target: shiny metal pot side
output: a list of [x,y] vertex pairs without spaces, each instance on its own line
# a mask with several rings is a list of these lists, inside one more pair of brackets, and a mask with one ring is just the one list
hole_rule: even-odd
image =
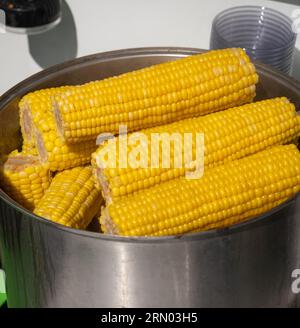
[[[300,195],[292,200],[263,216],[227,229],[174,237],[154,238],[124,238],[102,235],[96,232],[73,230],[45,220],[21,208],[0,189],[0,248],[2,264],[7,276],[8,306],[13,307],[291,307],[300,306],[300,296],[292,293],[292,271],[300,267]],[[14,87],[0,98],[0,138],[6,142],[0,144],[0,151],[8,152],[20,145],[20,140],[17,105],[20,98],[28,92],[37,89],[68,84],[77,84],[118,74],[154,64],[201,52],[201,49],[177,48],[143,48],[117,51],[88,56],[55,66],[33,76]],[[299,106],[300,102],[300,83],[265,66],[257,64],[260,80],[257,99],[279,96],[287,96]]]

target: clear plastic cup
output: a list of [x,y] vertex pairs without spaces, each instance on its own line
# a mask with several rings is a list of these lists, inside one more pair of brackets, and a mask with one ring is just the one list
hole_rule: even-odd
[[290,18],[275,10],[261,6],[240,6],[228,9],[218,14],[213,21],[211,33],[210,46],[211,49],[217,49],[235,47],[239,47],[244,48],[247,53],[252,59],[268,64],[285,73],[289,74],[292,66],[295,44],[297,36],[292,27],[293,22]]

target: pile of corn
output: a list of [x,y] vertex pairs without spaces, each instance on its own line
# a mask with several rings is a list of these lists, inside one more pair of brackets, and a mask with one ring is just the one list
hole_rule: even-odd
[[[166,63],[156,65],[118,76],[77,86],[66,86],[35,91],[24,96],[19,103],[20,122],[23,139],[22,150],[1,157],[0,184],[8,195],[24,207],[40,216],[60,224],[74,228],[86,229],[94,218],[99,218],[101,232],[129,236],[154,236],[173,235],[226,227],[263,214],[293,197],[300,191],[300,154],[296,145],[300,132],[300,118],[293,104],[285,97],[254,102],[257,79],[256,69],[242,49],[225,49],[192,56]],[[143,167],[121,166],[121,153],[130,154],[134,146],[130,144],[123,144],[123,135],[119,135],[120,127],[125,125],[132,138],[138,132],[149,138],[154,134],[190,134],[191,138],[189,146],[193,155],[187,165],[177,166],[177,157],[185,155],[182,149],[177,152],[171,144],[169,166],[165,167],[162,158],[158,157],[157,165],[152,168],[150,152],[153,146],[152,141],[143,147],[147,154]],[[195,164],[192,157],[197,153],[196,140],[199,133],[204,135],[204,158],[202,170],[203,176],[196,179],[186,179]],[[116,167],[110,168],[101,154],[110,154],[112,149],[116,149]],[[97,145],[96,140],[100,134],[116,136]]]

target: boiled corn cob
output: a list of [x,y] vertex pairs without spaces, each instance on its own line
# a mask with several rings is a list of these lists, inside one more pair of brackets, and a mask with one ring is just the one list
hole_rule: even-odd
[[[178,122],[141,131],[148,141],[143,150],[148,147],[145,166],[131,168],[130,157],[137,143],[130,143],[128,137],[127,144],[122,144],[124,136],[104,142],[92,156],[92,162],[97,182],[102,187],[104,198],[108,202],[157,184],[183,176],[190,172],[193,162],[196,157],[197,145],[197,133],[204,133],[204,166],[208,168],[258,152],[271,146],[289,143],[300,135],[300,118],[297,114],[294,105],[285,98],[276,98],[245,105],[205,116],[196,118],[183,120]],[[157,134],[162,135],[166,133],[171,136],[179,133],[181,145],[188,132],[192,134],[191,144],[190,148],[193,154],[189,162],[183,163],[186,150],[183,145],[178,153],[175,148],[175,143],[170,143],[170,150],[169,155],[170,161],[168,167],[164,167],[163,154],[167,146],[161,143],[159,148],[154,147],[158,140],[151,138]],[[116,168],[106,165],[105,157],[101,155],[108,153],[112,148],[117,150]],[[152,149],[158,149],[158,166],[154,168],[151,161],[154,155]],[[121,156],[125,157],[126,167],[122,167]],[[181,161],[182,165],[175,165]],[[125,152],[121,147],[127,148]],[[113,142],[115,147],[112,147]]]
[[33,147],[37,149],[40,158],[43,163],[48,163],[51,171],[59,171],[72,168],[78,166],[86,165],[90,162],[92,153],[96,148],[96,144],[93,140],[72,145],[66,144],[58,135],[56,130],[54,117],[51,108],[51,97],[60,92],[71,89],[71,87],[58,87],[60,88],[55,88],[40,90],[27,95],[20,101],[20,118],[21,128],[24,140],[23,145],[23,149],[27,150]]
[[207,170],[202,179],[190,180],[182,178],[170,181],[121,199],[108,205],[102,212],[100,222],[105,233],[115,234],[127,236],[152,236],[175,235],[194,231],[198,231],[227,226],[255,217],[281,204],[296,194],[300,191],[300,154],[295,144],[285,146],[277,146],[248,157]]
[[246,103],[252,101],[255,95],[255,85],[258,80],[254,65],[250,61],[243,49],[225,49],[192,56],[175,61],[157,65],[103,80],[89,83],[67,91],[54,97],[53,108],[55,114],[57,127],[64,140],[70,143],[78,142],[84,140],[95,140],[100,133],[110,133],[115,134],[119,133],[119,125],[126,124],[129,131],[135,131],[140,129],[164,124],[185,118],[203,115]]
[[[42,124],[37,124],[35,131],[35,146],[42,162],[48,163],[51,171],[60,171],[88,164],[91,160],[91,156],[97,147],[96,142],[92,140],[74,144],[68,144],[59,137],[53,125],[53,119],[51,116],[45,115]],[[49,128],[44,129],[44,124]]]
[[19,109],[20,123],[23,140],[24,146],[27,149],[34,146],[35,142],[34,135],[34,131],[35,123],[38,123],[43,116],[45,112],[48,112],[51,107],[51,98],[56,94],[60,92],[66,91],[70,87],[66,86],[62,86],[62,87],[41,89],[27,94],[20,100],[19,105]]
[[91,167],[79,167],[57,173],[48,189],[33,213],[52,221],[66,226],[81,229],[85,229],[89,224],[95,215],[99,212],[102,202],[101,194],[99,190],[94,187],[94,180]]
[[37,156],[33,156],[32,154],[24,152],[19,153],[15,151],[8,155],[5,162],[0,166],[0,184],[6,193],[17,202],[29,210],[33,210],[43,196],[45,191],[49,186],[51,181],[51,177],[48,165],[42,164],[39,160]]

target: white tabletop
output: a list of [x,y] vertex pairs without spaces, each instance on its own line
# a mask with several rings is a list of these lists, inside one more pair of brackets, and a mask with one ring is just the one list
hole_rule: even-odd
[[[61,26],[56,29],[37,36],[30,36],[7,33],[0,35],[0,94],[30,75],[48,66],[71,58],[99,52],[125,48],[153,46],[178,46],[208,48],[212,21],[216,14],[226,8],[238,5],[264,5],[278,10],[289,16],[298,9],[298,19],[300,28],[300,7],[279,2],[264,0],[159,0],[68,0],[64,7],[67,12]],[[298,38],[295,60],[295,76],[300,78],[300,38]]]

